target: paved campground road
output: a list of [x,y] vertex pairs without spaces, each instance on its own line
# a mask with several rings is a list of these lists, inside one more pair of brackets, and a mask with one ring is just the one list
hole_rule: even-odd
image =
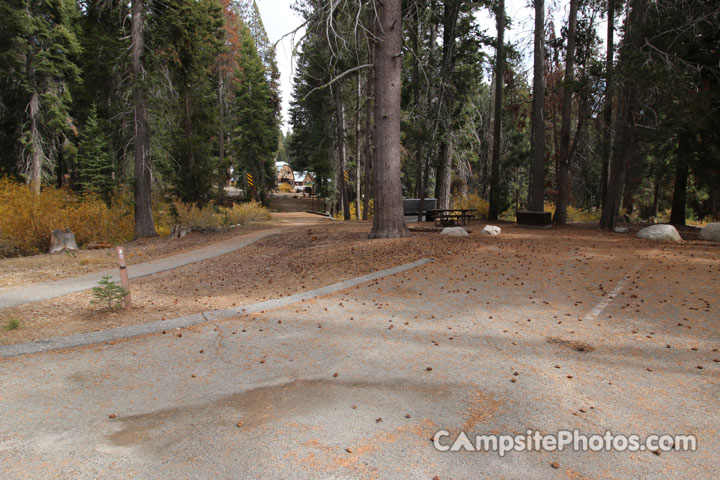
[[[655,478],[706,479],[720,476],[720,419],[716,413],[720,380],[717,274],[720,258],[716,249],[643,244],[630,254],[616,246],[620,237],[600,236],[574,241],[580,250],[543,244],[530,234],[521,238],[483,242],[466,255],[427,264],[310,300],[123,341],[0,360],[0,461],[3,479],[27,478],[428,479],[436,478],[615,479]],[[619,452],[545,451],[494,453],[436,451],[430,439],[439,429],[451,432],[446,445],[462,430],[469,434],[553,432],[576,429],[582,434],[695,434],[697,452]],[[442,240],[453,251],[463,240]]]

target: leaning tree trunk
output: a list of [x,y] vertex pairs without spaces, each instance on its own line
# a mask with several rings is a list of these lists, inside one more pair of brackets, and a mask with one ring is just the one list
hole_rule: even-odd
[[675,178],[670,219],[670,224],[681,225],[685,225],[686,221],[685,213],[687,192],[687,181],[689,169],[689,158],[690,148],[689,141],[690,137],[688,132],[685,131],[680,134],[677,151],[676,158]]
[[152,237],[157,235],[154,227],[151,200],[151,169],[149,128],[144,85],[142,58],[144,48],[143,17],[143,0],[132,0],[132,21],[131,25],[133,82],[134,96],[134,166],[135,238]]
[[504,67],[504,37],[505,21],[504,0],[499,0],[496,15],[497,35],[495,77],[494,115],[493,126],[493,148],[491,164],[490,187],[490,198],[488,214],[488,220],[492,221],[497,220],[499,216],[500,200],[499,184],[500,168],[500,155],[502,128],[502,99]]
[[401,0],[387,0],[377,5],[379,39],[375,46],[375,101],[374,110],[375,124],[374,137],[375,153],[373,165],[374,169],[374,189],[375,197],[373,227],[368,238],[395,238],[410,235],[403,218],[401,182],[401,145],[400,128],[401,94],[402,38],[402,29]]
[[532,123],[531,127],[532,135],[531,155],[532,159],[531,174],[531,184],[529,190],[528,210],[540,212],[544,211],[544,196],[545,144],[544,105],[545,104],[544,71],[544,0],[535,0],[534,62],[534,74],[532,108]]
[[559,225],[565,225],[567,221],[567,210],[570,193],[570,183],[569,179],[571,158],[570,143],[570,136],[572,105],[572,98],[574,78],[574,62],[576,34],[578,0],[571,0],[568,24],[568,34],[563,97],[561,124],[561,139],[559,154],[559,167],[557,173],[557,186],[558,192],[554,222]]

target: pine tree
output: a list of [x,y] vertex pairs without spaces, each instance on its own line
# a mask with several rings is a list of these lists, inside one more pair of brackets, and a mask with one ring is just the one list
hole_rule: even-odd
[[174,122],[169,151],[176,163],[169,175],[174,181],[177,193],[183,201],[204,203],[211,198],[213,183],[217,177],[217,159],[213,154],[214,138],[217,133],[218,117],[216,87],[219,56],[225,34],[221,7],[218,2],[211,0],[168,0],[155,6],[152,24],[155,43],[162,46],[162,52],[156,60],[158,67],[163,63],[167,65],[172,75],[176,98],[173,108]]
[[9,125],[11,133],[9,141],[18,145],[25,161],[22,170],[35,192],[39,193],[44,171],[53,170],[53,163],[72,131],[74,123],[70,111],[72,98],[70,92],[72,84],[79,81],[81,73],[75,61],[81,49],[74,32],[73,19],[79,15],[77,4],[70,0],[49,0],[38,2],[27,0],[14,0],[2,3],[0,10],[3,20],[7,25],[0,34],[0,55],[1,85],[10,87],[8,94],[14,96],[9,102],[14,108]]
[[258,200],[264,189],[274,185],[274,174],[273,155],[277,148],[278,130],[271,92],[265,74],[265,69],[256,49],[255,42],[248,27],[243,25],[239,33],[242,47],[233,81],[236,93],[235,106],[237,121],[233,140],[237,154],[237,170],[253,173],[256,191],[260,194],[254,200]]
[[79,137],[77,159],[79,174],[79,186],[85,192],[90,192],[101,195],[108,201],[110,193],[114,185],[113,174],[113,168],[107,148],[107,139],[98,121],[97,116],[96,105],[92,104],[88,117]]

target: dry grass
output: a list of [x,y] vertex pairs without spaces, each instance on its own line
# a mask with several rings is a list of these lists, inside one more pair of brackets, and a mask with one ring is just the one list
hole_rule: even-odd
[[216,206],[212,203],[204,206],[200,206],[196,204],[185,204],[176,200],[174,206],[180,223],[184,226],[193,230],[210,231],[219,229],[223,227],[239,225],[245,225],[252,222],[260,222],[270,220],[270,211],[257,202],[251,202],[233,205],[232,207],[220,207]]

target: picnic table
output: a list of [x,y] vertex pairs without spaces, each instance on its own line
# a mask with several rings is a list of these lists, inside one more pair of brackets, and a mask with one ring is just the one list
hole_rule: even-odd
[[476,215],[477,210],[473,209],[429,209],[427,212],[428,216],[433,218],[436,226],[440,226],[438,224],[445,226],[452,225],[467,225],[472,218]]

